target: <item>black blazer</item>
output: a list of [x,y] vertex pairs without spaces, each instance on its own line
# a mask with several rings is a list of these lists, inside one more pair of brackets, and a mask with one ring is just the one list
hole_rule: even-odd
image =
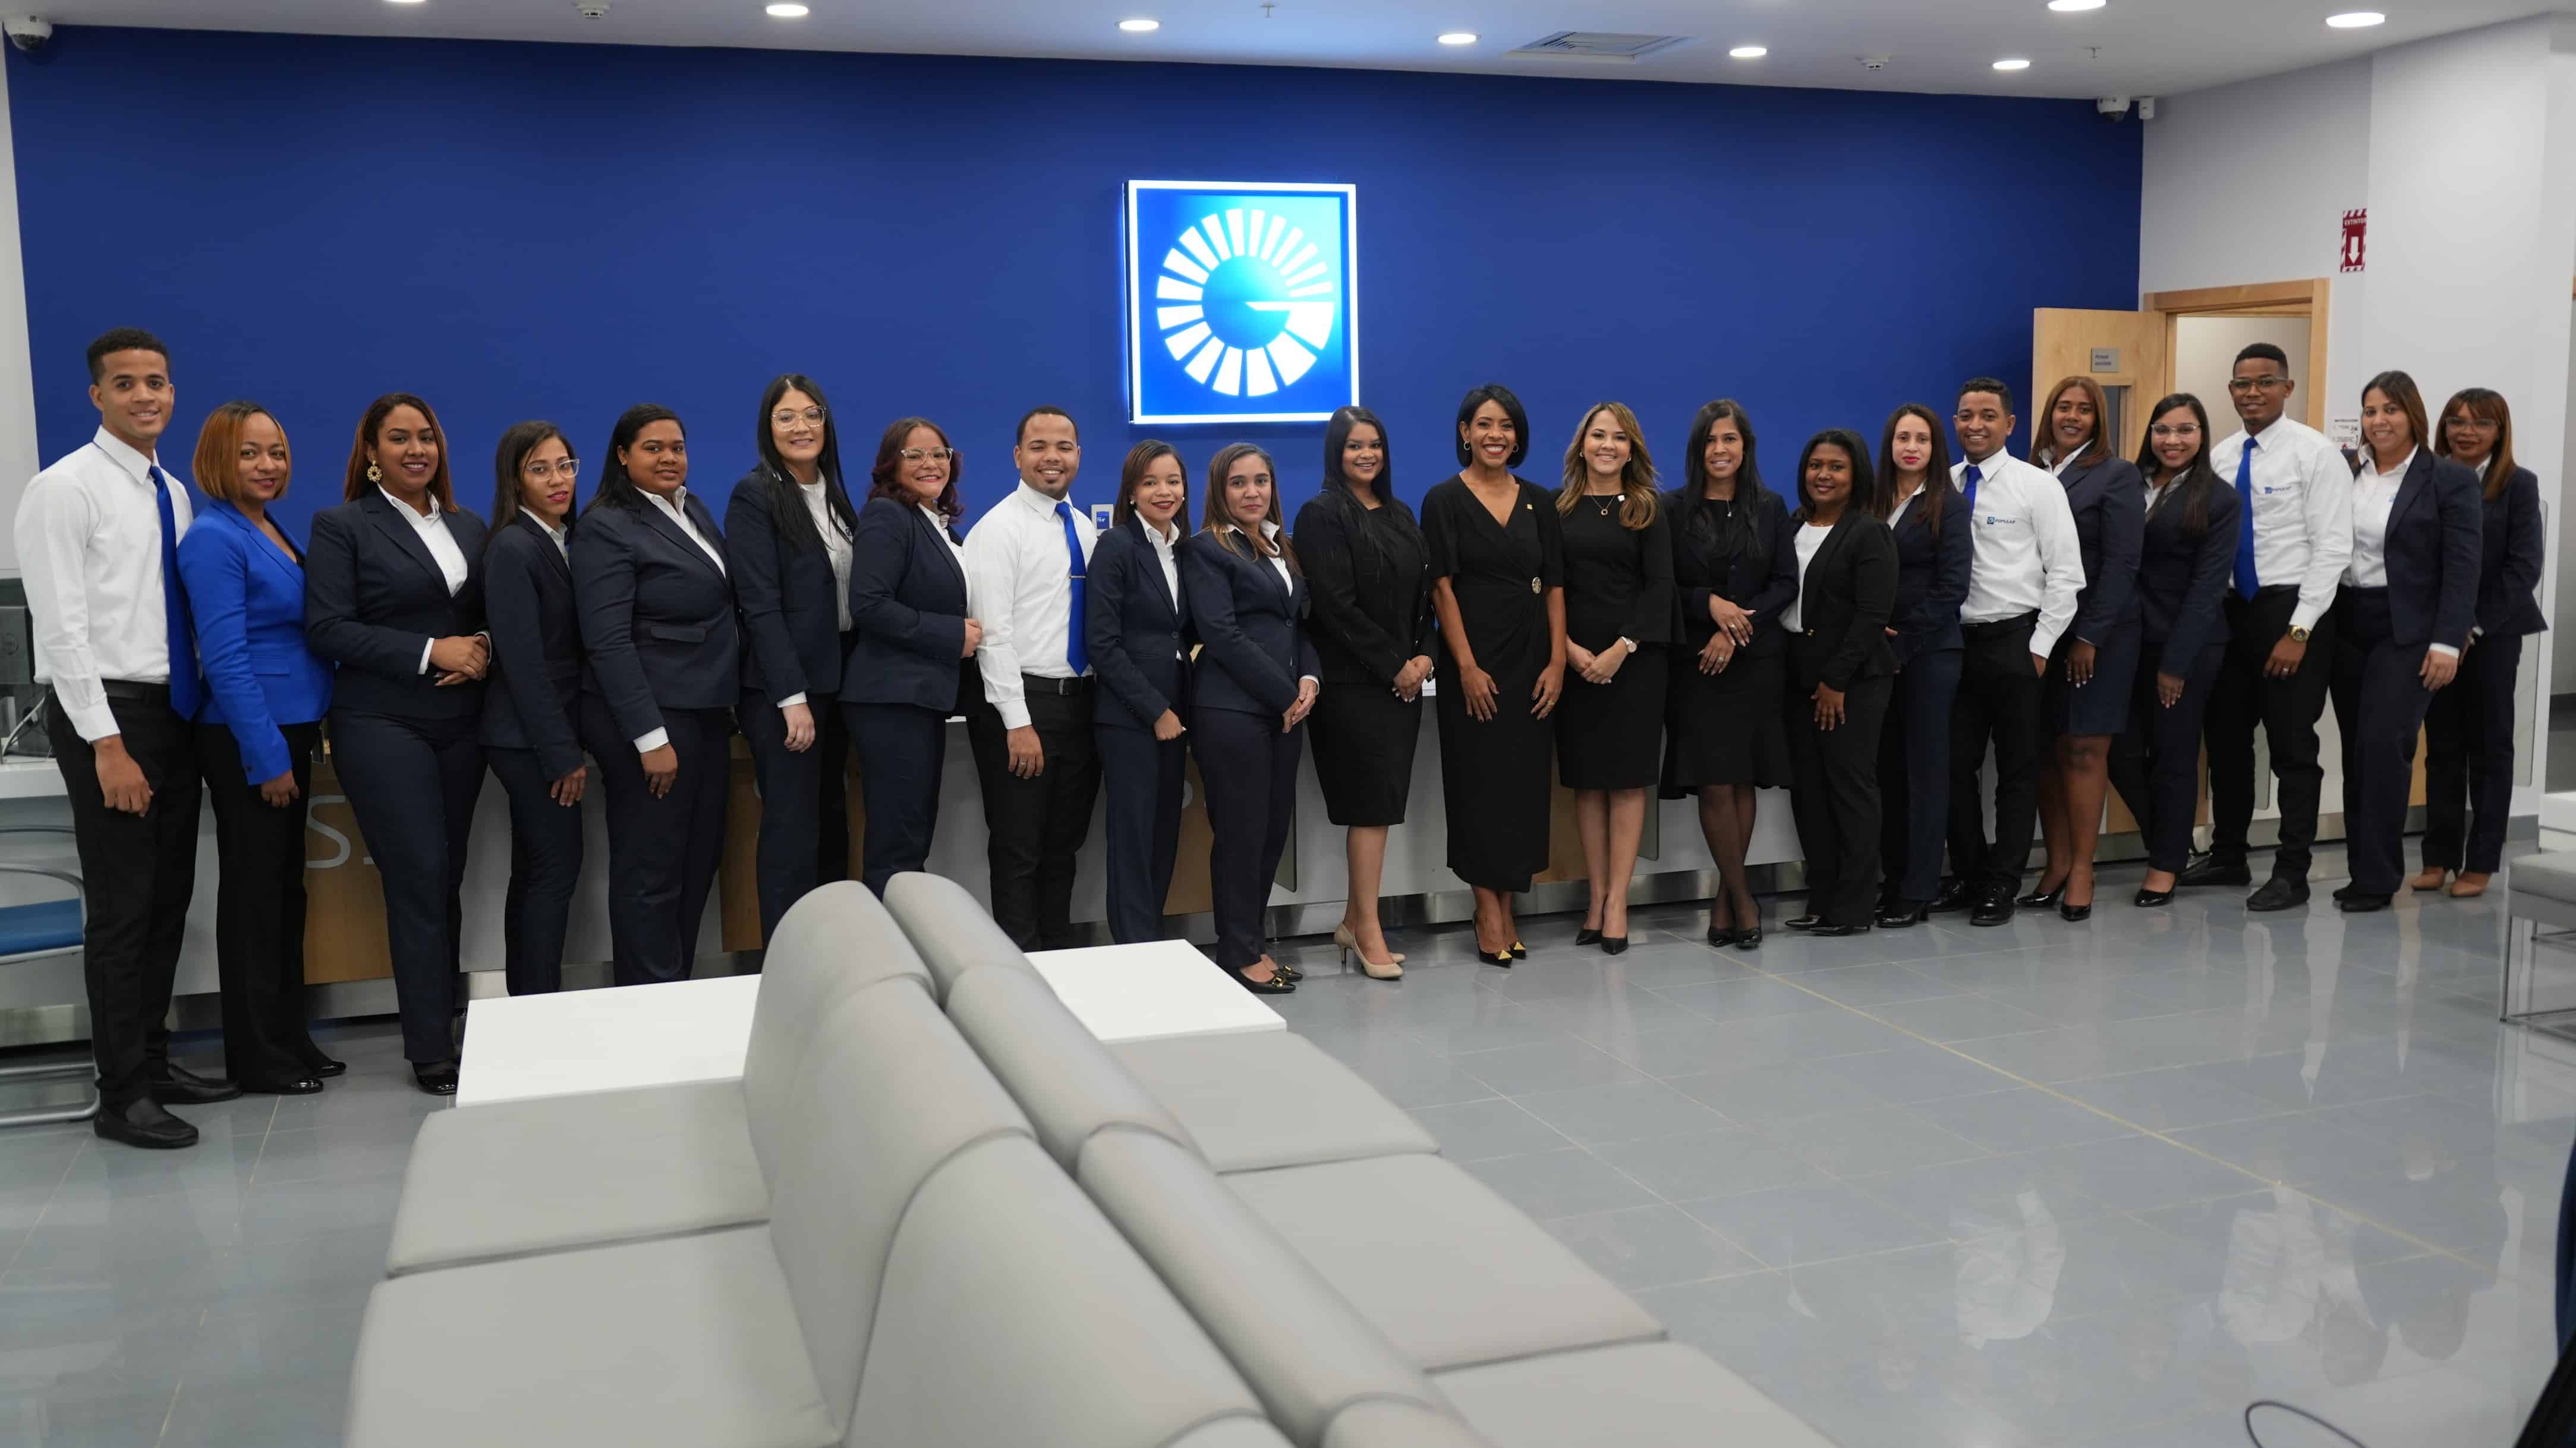
[[2474,471],[2419,447],[2401,482],[2391,511],[2384,546],[2393,645],[2412,648],[2437,642],[2464,649],[2475,621],[2482,568],[2484,526],[2480,489]]
[[[1899,581],[1891,626],[1897,630],[1892,649],[1899,668],[1918,655],[1963,649],[1960,613],[1969,584],[1973,558],[1973,531],[1965,496],[1938,475],[1928,478],[1913,504],[1891,526],[1899,563]],[[1937,507],[1941,527],[1936,544],[1931,522]]]
[[484,558],[493,668],[485,694],[480,740],[488,746],[533,749],[544,776],[558,779],[582,765],[577,719],[583,657],[571,570],[565,555],[532,517],[523,513],[491,538]]
[[1363,506],[1349,496],[1327,490],[1300,507],[1292,537],[1311,592],[1312,610],[1308,631],[1321,665],[1320,683],[1389,685],[1411,659],[1432,652],[1433,622],[1428,548],[1409,508],[1391,496],[1381,501],[1415,533],[1417,567],[1404,572],[1364,530],[1371,526]]
[[446,527],[467,562],[467,580],[453,596],[430,548],[381,490],[370,487],[359,499],[323,510],[314,517],[306,559],[305,628],[312,651],[337,665],[333,703],[338,708],[402,718],[472,718],[480,713],[483,689],[480,681],[438,688],[436,670],[421,670],[423,647],[435,638],[478,634],[484,630],[484,523],[470,511],[445,510]]
[[975,660],[962,656],[968,601],[966,576],[948,535],[935,530],[919,507],[877,497],[861,507],[852,540],[851,591],[853,642],[839,696],[844,702],[908,705],[950,715],[982,697]]
[[[1895,658],[1886,629],[1893,614],[1898,574],[1897,555],[1892,532],[1882,520],[1849,506],[1811,558],[1800,594],[1800,647],[1791,650],[1801,698],[1820,682],[1844,692],[1857,680],[1895,672]],[[1781,533],[1777,547],[1793,578],[1797,575],[1796,531],[1806,525],[1794,519]]]
[[2085,581],[2068,634],[2099,645],[2108,641],[2112,631],[2139,618],[2134,587],[2142,544],[2144,487],[2138,468],[2128,460],[2098,455],[2069,467],[2060,477],[2076,524]]
[[[1175,598],[1143,521],[1131,515],[1128,521],[1099,535],[1087,569],[1086,632],[1091,667],[1112,701],[1095,705],[1095,724],[1148,731],[1164,711],[1186,709],[1190,669],[1180,656],[1192,626],[1186,587]],[[1177,541],[1176,552],[1190,542],[1186,534]]]
[[2547,625],[2534,595],[2542,575],[2545,541],[2536,477],[2528,469],[2516,469],[2498,498],[2483,501],[2484,526],[2483,558],[2477,609],[2477,626],[2483,635],[2522,636],[2546,631]]
[[1302,676],[1320,677],[1317,654],[1301,625],[1310,605],[1304,578],[1293,571],[1285,588],[1272,562],[1230,551],[1212,533],[1202,532],[1185,539],[1178,562],[1194,623],[1203,643],[1194,677],[1197,706],[1272,716],[1283,715],[1295,704]]
[[[1675,588],[1682,612],[1683,640],[1693,653],[1707,646],[1716,629],[1708,609],[1711,595],[1724,598],[1750,614],[1756,632],[1742,653],[1747,658],[1775,655],[1785,646],[1785,636],[1777,626],[1778,616],[1798,594],[1794,552],[1786,555],[1785,569],[1780,551],[1789,534],[1788,510],[1778,494],[1765,487],[1756,487],[1751,500],[1755,547],[1728,555],[1719,551],[1716,537],[1692,525],[1692,510],[1700,504],[1687,496],[1688,488],[1667,491],[1661,501],[1670,526],[1675,556]],[[1696,667],[1676,652],[1675,667]]]
[[2230,587],[2238,541],[2241,499],[2223,478],[2209,491],[2205,532],[2195,540],[2184,531],[2184,504],[2170,491],[2145,519],[2136,588],[2144,644],[2161,648],[2158,672],[2186,679],[2203,648],[2232,638],[2222,605]]
[[[571,537],[571,559],[585,658],[585,690],[603,699],[624,738],[640,737],[665,726],[662,710],[731,708],[738,700],[741,652],[732,589],[725,572],[657,506],[643,499],[627,504],[594,498]],[[725,542],[704,502],[692,494],[684,502],[688,517],[722,555]]]
[[[772,702],[804,692],[818,703],[833,697],[840,683],[843,665],[839,623],[839,584],[820,539],[808,547],[798,545],[772,512],[772,476],[764,465],[735,483],[724,518],[725,549],[744,638],[741,687]],[[826,480],[824,488],[837,492],[838,485]]]

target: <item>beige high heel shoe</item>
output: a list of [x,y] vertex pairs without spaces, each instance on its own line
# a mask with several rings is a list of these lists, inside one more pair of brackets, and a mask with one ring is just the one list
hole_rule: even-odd
[[2485,893],[2492,877],[2484,872],[2463,871],[2458,875],[2449,888],[2448,894],[2453,898],[2477,898]]
[[2411,890],[2422,892],[2439,890],[2443,887],[2446,870],[2439,867],[2427,867],[2408,881]]
[[1342,962],[1346,967],[1352,954],[1358,953],[1363,973],[1373,980],[1399,980],[1404,974],[1400,964],[1404,957],[1390,952],[1391,960],[1383,963],[1370,961],[1346,926],[1337,928],[1335,934],[1336,943],[1340,948]]
[[[1365,955],[1347,922],[1336,926],[1333,935],[1334,942],[1345,951],[1360,953],[1365,962]],[[1403,953],[1389,950],[1389,960],[1399,965],[1409,958]]]

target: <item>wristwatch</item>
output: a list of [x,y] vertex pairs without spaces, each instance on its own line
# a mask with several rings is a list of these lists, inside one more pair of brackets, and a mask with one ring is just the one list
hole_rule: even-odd
[[1621,635],[1616,641],[1625,646],[1628,652],[1633,655],[1638,651],[1639,645],[1635,640]]
[[2311,636],[2311,630],[2304,627],[2293,626],[2288,631],[2288,637],[2293,641],[2303,643],[2308,642]]

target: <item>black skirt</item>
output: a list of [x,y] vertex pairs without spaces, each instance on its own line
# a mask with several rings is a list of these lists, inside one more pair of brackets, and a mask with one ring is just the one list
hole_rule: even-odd
[[1556,724],[1558,781],[1570,790],[1605,790],[1655,787],[1660,781],[1662,758],[1661,744],[1670,676],[1666,648],[1651,643],[1626,661],[1609,685],[1594,685],[1569,666],[1565,673],[1562,694],[1553,715]]
[[1341,827],[1390,826],[1404,823],[1422,721],[1422,700],[1403,701],[1384,683],[1332,683],[1320,690],[1307,722],[1313,760],[1330,822]]
[[1748,784],[1765,788],[1788,788],[1792,770],[1783,712],[1787,683],[1785,653],[1776,650],[1763,657],[1738,656],[1724,671],[1711,675],[1698,669],[1696,648],[1672,650],[1662,782],[1665,796],[1676,798],[1710,784]]
[[2134,621],[2110,629],[2110,636],[2098,644],[2092,681],[2078,689],[2066,678],[2066,657],[2076,639],[2072,631],[2061,637],[2051,659],[2044,684],[2043,725],[2051,735],[2106,736],[2122,734],[2130,725],[2129,700],[2141,650],[2142,623]]

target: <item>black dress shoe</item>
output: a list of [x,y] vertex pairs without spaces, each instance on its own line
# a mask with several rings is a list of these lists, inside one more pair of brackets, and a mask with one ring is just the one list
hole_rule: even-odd
[[1999,889],[1976,906],[1971,917],[1972,925],[1983,927],[2004,925],[2010,922],[2015,913],[2015,901],[2007,889]]
[[425,1093],[437,1096],[454,1096],[458,1089],[458,1063],[452,1062],[412,1063],[417,1087]]
[[146,1096],[117,1109],[103,1105],[93,1122],[94,1133],[100,1138],[146,1149],[175,1149],[193,1146],[199,1141],[199,1130],[170,1113]]
[[1298,967],[1282,962],[1274,962],[1274,973],[1276,977],[1295,983],[1305,978],[1305,973]]
[[1602,931],[1595,928],[1584,927],[1579,929],[1574,941],[1578,947],[1596,944],[1605,938]]
[[1927,921],[1931,912],[1928,906],[1902,901],[1894,901],[1883,907],[1877,914],[1876,923],[1881,929],[1897,929],[1908,928]]
[[2211,854],[2205,854],[2188,864],[2176,879],[2178,887],[2225,886],[2244,886],[2252,883],[2250,869],[2243,859],[2227,859]]
[[2066,904],[2061,901],[2057,908],[2062,920],[2071,923],[2079,923],[2088,919],[2092,912],[2091,904],[2081,905]]
[[1733,943],[1735,949],[1747,951],[1758,949],[1764,937],[1764,931],[1759,925],[1737,931]]
[[2393,896],[2384,894],[2369,894],[2358,891],[2341,895],[2336,901],[2337,909],[2345,913],[2371,913],[2389,909]]
[[1734,927],[1721,927],[1712,925],[1706,933],[1706,939],[1712,946],[1723,947],[1735,944],[1743,932]]
[[348,1069],[347,1063],[318,1054],[299,1058],[310,1075],[316,1078],[330,1078],[345,1074]]
[[1810,936],[1817,938],[1840,938],[1868,932],[1872,927],[1866,922],[1855,924],[1848,923],[1828,924],[1818,924],[1810,930]]
[[1976,909],[1983,901],[1985,892],[1979,887],[1965,880],[1954,880],[1942,888],[1927,907],[1929,913],[1936,914],[1954,913]]
[[249,1094],[302,1095],[319,1093],[324,1089],[322,1081],[315,1077],[305,1076],[276,1079],[272,1081],[242,1080],[238,1083],[242,1091]]
[[244,1093],[233,1081],[199,1076],[172,1062],[164,1064],[162,1075],[151,1081],[148,1089],[152,1100],[162,1105],[209,1104],[237,1098]]
[[1793,931],[1812,932],[1823,923],[1820,916],[1813,913],[1797,916],[1783,922],[1785,927]]
[[2059,904],[2067,883],[2062,881],[2056,888],[2038,891],[2018,897],[2015,903],[2022,908],[2043,909]]
[[2355,893],[2355,887],[2349,882],[2345,885],[2337,888],[2331,892],[2331,897],[2335,902],[2340,902]]
[[2141,908],[2158,908],[2168,905],[2174,897],[2174,890],[2154,891],[2141,887],[2132,900],[2135,906]]
[[2310,890],[2305,881],[2275,875],[2247,899],[2246,907],[2249,911],[2263,913],[2281,911],[2303,905],[2310,899]]
[[[1516,958],[1510,949],[1490,953],[1478,948],[1475,953],[1480,962],[1508,969],[1511,968]],[[1264,987],[1253,986],[1256,991]]]
[[1629,947],[1629,938],[1625,936],[1611,937],[1604,935],[1599,942],[1605,954],[1615,956],[1625,953]]

